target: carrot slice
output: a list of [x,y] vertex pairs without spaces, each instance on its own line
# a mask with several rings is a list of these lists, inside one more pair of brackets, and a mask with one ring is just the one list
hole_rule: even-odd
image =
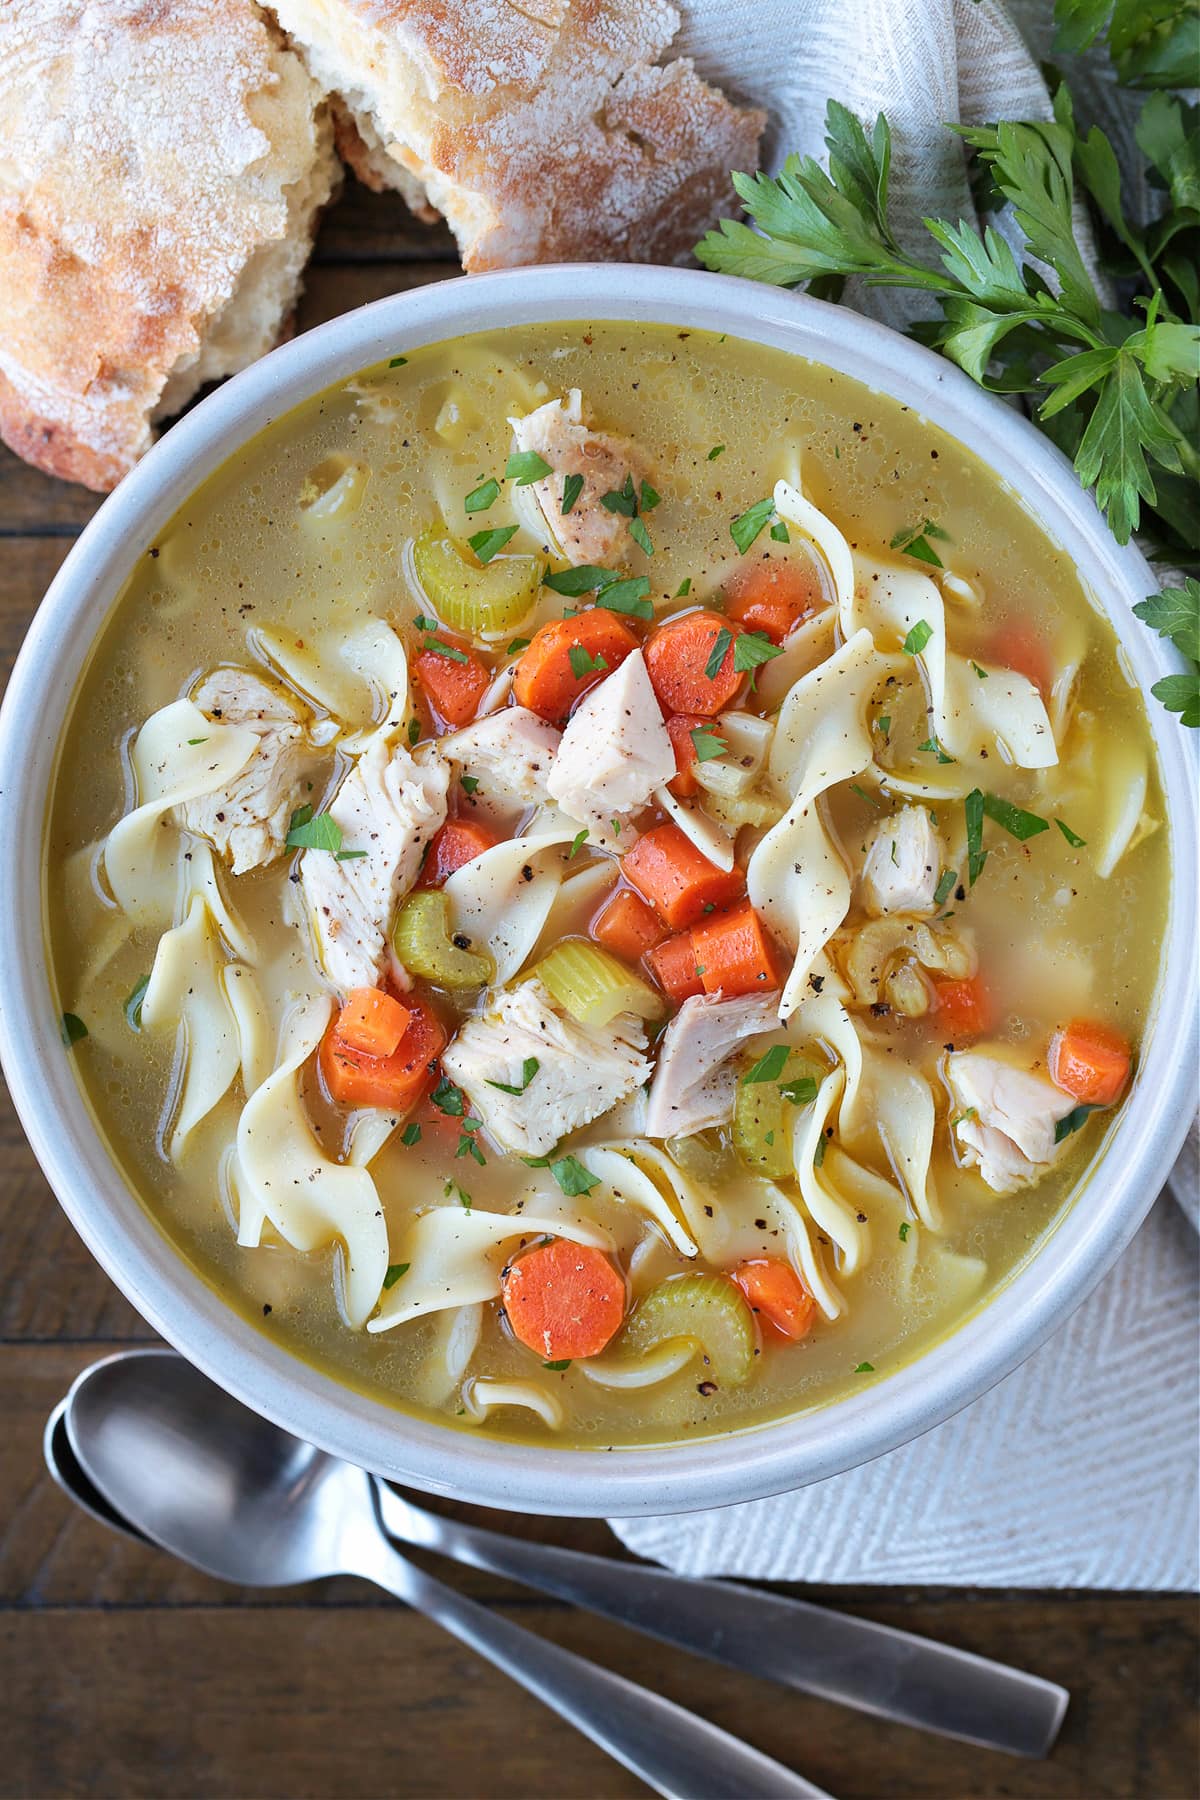
[[691,925],[704,914],[705,908],[724,905],[739,897],[744,888],[744,873],[736,866],[728,872],[720,869],[700,852],[680,828],[671,822],[648,831],[621,860],[622,871],[628,881],[656,908],[665,924],[675,932]]
[[655,979],[671,1001],[678,1006],[691,997],[701,994],[704,990],[702,977],[697,973],[697,958],[691,930],[665,940],[648,953],[646,961]]
[[692,935],[696,964],[706,993],[723,992],[727,997],[766,992],[783,985],[773,941],[748,899],[726,911],[702,918],[693,926]]
[[740,1287],[753,1311],[771,1332],[789,1341],[800,1341],[808,1334],[814,1322],[816,1311],[815,1301],[789,1263],[773,1258],[744,1260],[731,1271],[733,1281]]
[[409,1019],[404,1034],[391,1055],[373,1056],[356,1049],[338,1034],[336,1019],[324,1036],[319,1051],[320,1069],[332,1101],[346,1107],[375,1107],[405,1115],[431,1090],[438,1076],[438,1058],[448,1039],[445,1029],[429,1007],[411,998],[407,1005]]
[[407,1007],[391,995],[378,988],[366,987],[350,991],[335,1021],[334,1030],[338,1038],[350,1048],[375,1057],[388,1057],[395,1051],[404,1035],[411,1016]]
[[1131,1051],[1127,1040],[1114,1028],[1101,1021],[1074,1020],[1055,1033],[1050,1045],[1048,1067],[1051,1078],[1058,1086],[1081,1102],[1096,1105],[1110,1105],[1118,1099],[1128,1080],[1132,1063]]
[[1038,688],[1044,697],[1049,693],[1054,678],[1052,657],[1049,647],[1030,622],[1019,618],[1011,618],[993,632],[984,648],[984,660],[1022,673]]
[[516,1339],[549,1361],[572,1360],[596,1355],[606,1347],[622,1323],[626,1301],[625,1285],[619,1273],[599,1250],[558,1238],[521,1256],[506,1269],[502,1277],[503,1307]]
[[994,1023],[994,1010],[990,996],[980,977],[976,976],[966,979],[934,982],[936,1001],[935,1023],[937,1031],[956,1042],[963,1038],[979,1036],[988,1031]]
[[[660,626],[650,637],[645,650],[648,675],[661,704],[668,713],[689,713],[711,718],[729,704],[743,683],[744,677],[734,667],[734,647],[741,628],[728,622],[721,614],[700,610]],[[713,660],[724,649],[715,665]]]
[[428,700],[446,724],[456,727],[462,726],[474,719],[481,698],[491,679],[488,669],[480,659],[443,631],[435,637],[428,637],[413,662],[413,673]]
[[728,616],[749,630],[763,633],[776,645],[780,645],[796,626],[822,603],[823,597],[816,571],[810,564],[771,557],[743,566],[734,572],[725,589]]
[[667,728],[674,753],[677,773],[668,784],[671,792],[680,798],[690,798],[698,792],[699,784],[694,773],[698,758],[692,732],[712,729],[712,719],[702,715],[681,713],[672,715],[667,721]]
[[592,920],[591,935],[601,946],[634,966],[663,939],[664,931],[655,913],[640,896],[628,888],[621,888],[607,900]]
[[440,886],[451,874],[495,845],[499,841],[487,828],[473,821],[455,817],[446,821],[431,840],[421,870],[417,886],[427,888]]
[[513,688],[515,701],[556,725],[566,719],[577,700],[618,665],[639,645],[637,635],[614,614],[602,608],[594,608],[572,618],[551,622],[538,630],[518,661]]

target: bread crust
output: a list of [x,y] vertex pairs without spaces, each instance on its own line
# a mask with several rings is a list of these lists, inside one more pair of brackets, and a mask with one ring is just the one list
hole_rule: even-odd
[[244,366],[276,342],[292,311],[318,208],[328,199],[338,171],[321,91],[250,0],[5,0],[0,11],[0,364],[0,435],[16,453],[44,470],[104,492],[115,484],[152,442],[152,420],[160,409],[177,409],[205,382]]

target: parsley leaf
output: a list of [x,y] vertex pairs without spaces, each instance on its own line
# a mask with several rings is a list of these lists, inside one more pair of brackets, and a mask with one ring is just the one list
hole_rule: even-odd
[[982,837],[984,810],[984,797],[980,790],[974,789],[964,798],[964,806],[966,829],[966,842],[968,854],[968,886],[974,886],[980,875],[986,862],[988,853],[982,850]]
[[585,1195],[598,1184],[598,1179],[571,1154],[548,1162],[549,1169],[563,1193],[569,1197]]
[[511,453],[507,461],[504,473],[506,480],[512,480],[516,486],[526,486],[551,474],[551,465],[535,451],[527,450],[519,450]]
[[905,1221],[900,1224],[898,1234],[901,1242],[907,1242],[910,1232],[911,1227],[909,1221]]
[[572,860],[589,836],[590,832],[588,828],[582,828],[575,836],[568,851],[566,860]]
[[757,631],[746,631],[740,633],[735,643],[733,665],[735,671],[743,673],[748,672],[782,654],[782,647],[774,644],[764,633]]
[[543,574],[542,585],[563,596],[576,597],[615,582],[619,579],[616,572],[593,565],[585,564],[554,573],[548,570]]
[[580,497],[584,483],[584,477],[580,474],[570,474],[564,478],[563,491],[561,506],[561,516],[569,515]]
[[1010,802],[990,793],[984,793],[983,798],[983,813],[1019,841],[1024,841],[1049,829],[1048,821],[1021,808]]
[[927,518],[922,525],[902,529],[892,538],[890,547],[937,568],[944,566],[930,540],[935,537],[946,538],[948,534]]
[[390,359],[387,366],[393,368],[405,366],[408,360],[405,356],[397,356]]
[[536,1057],[527,1057],[522,1064],[521,1081],[519,1085],[508,1084],[489,1079],[486,1084],[511,1096],[519,1096],[524,1093],[538,1072],[540,1065]]
[[633,483],[632,474],[628,473],[620,490],[610,490],[600,496],[600,503],[608,511],[632,519],[637,511],[637,499]]
[[726,753],[728,746],[725,740],[716,735],[710,728],[702,726],[691,729],[689,734],[695,754],[696,761],[702,763],[719,758]]
[[406,1126],[401,1136],[402,1143],[407,1147],[413,1147],[422,1140],[422,1128],[415,1121]]
[[494,478],[490,478],[466,495],[464,502],[464,510],[469,514],[488,510],[498,499],[501,491],[499,482]]
[[639,509],[644,514],[652,510],[661,503],[661,495],[654,489],[650,483],[643,479],[640,485],[639,498]]
[[1085,847],[1087,840],[1076,834],[1062,819],[1055,819],[1055,824],[1066,841],[1073,848]]
[[60,1034],[63,1044],[69,1048],[89,1035],[87,1026],[79,1016],[71,1012],[65,1012],[61,1015],[60,1026]]
[[815,1101],[818,1091],[818,1083],[815,1077],[806,1075],[780,1084],[779,1089],[781,1096],[790,1103],[798,1105],[807,1105]]
[[1092,1113],[1097,1110],[1103,1110],[1102,1106],[1094,1104],[1080,1104],[1064,1117],[1057,1121],[1055,1128],[1055,1144],[1061,1143],[1069,1136],[1080,1130]]
[[781,520],[777,520],[771,525],[769,535],[772,540],[786,544],[790,543],[790,536],[787,525]]
[[426,637],[423,644],[423,650],[461,664],[469,663],[469,655],[459,647],[451,645],[432,637]]
[[407,1262],[388,1266],[382,1284],[385,1291],[391,1289],[409,1270],[411,1264]]
[[705,665],[705,676],[710,680],[715,680],[720,674],[725,658],[733,644],[733,633],[726,627],[722,626],[716,633],[713,642],[713,646]]
[[716,444],[707,453],[707,461],[714,461],[725,451],[726,447],[724,444]]
[[955,760],[944,752],[936,736],[932,734],[928,739],[918,746],[919,751],[936,755],[937,760],[939,764],[950,764]]
[[630,521],[629,530],[630,535],[647,556],[652,556],[654,552],[654,546],[643,520],[639,516]]
[[945,903],[953,891],[958,879],[957,871],[952,869],[944,869],[940,876],[934,894],[934,905],[940,909]]
[[730,534],[739,551],[744,555],[771,519],[774,512],[774,498],[768,497],[755,503],[731,523]]
[[568,650],[568,660],[571,671],[577,681],[592,673],[607,671],[608,664],[604,657],[598,654],[594,657],[581,644],[572,644]]
[[124,1004],[124,1013],[127,1024],[133,1031],[140,1031],[142,1026],[142,1006],[149,983],[149,976],[143,976],[136,984],[128,996]]
[[908,632],[902,645],[903,652],[912,656],[917,656],[924,650],[933,635],[933,628],[923,619],[917,621]]
[[446,1116],[464,1117],[465,1109],[463,1091],[443,1075],[440,1079],[431,1096],[432,1103]]
[[314,816],[312,805],[307,803],[293,812],[285,842],[288,849],[314,849],[337,853],[342,849],[342,832],[337,824],[327,812]]
[[743,1085],[777,1082],[786,1065],[789,1054],[789,1046],[785,1044],[776,1044],[769,1047],[766,1051],[742,1078]]
[[571,1366],[571,1358],[552,1361],[544,1361],[542,1365],[544,1369],[553,1372],[563,1372]]
[[516,533],[518,526],[512,525],[484,531],[474,534],[468,538],[468,544],[480,562],[486,565],[499,553]]
[[856,1366],[853,1372],[857,1374],[868,1372],[875,1372],[874,1365],[867,1361],[863,1361]]
[[654,615],[654,604],[646,597],[649,592],[649,580],[643,575],[609,583],[601,588],[596,597],[595,605],[615,612],[650,620]]

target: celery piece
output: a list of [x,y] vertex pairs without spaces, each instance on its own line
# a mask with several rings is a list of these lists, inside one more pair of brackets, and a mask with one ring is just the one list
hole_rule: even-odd
[[392,942],[400,962],[411,973],[448,988],[480,987],[488,984],[493,973],[490,958],[457,945],[451,937],[448,902],[444,893],[437,891],[419,891],[409,895],[398,911],[392,929]]
[[757,1335],[750,1309],[739,1289],[726,1276],[693,1274],[671,1277],[648,1292],[635,1306],[612,1348],[631,1356],[644,1354],[662,1342],[684,1338],[700,1343],[716,1381],[739,1386],[752,1371]]
[[621,1013],[633,1013],[644,1019],[661,1018],[665,1006],[660,995],[616,957],[583,939],[569,939],[557,945],[538,965],[535,972],[553,998],[583,1025],[603,1027]]
[[776,1080],[748,1082],[739,1078],[736,1095],[732,1134],[734,1146],[746,1164],[773,1180],[785,1179],[793,1175],[792,1136],[798,1105],[814,1097],[825,1072],[794,1051],[790,1051]]
[[733,832],[744,826],[770,828],[780,820],[787,809],[785,802],[761,791],[729,796],[709,790],[704,794],[702,806],[716,821]]
[[525,556],[498,556],[483,566],[465,556],[448,536],[428,533],[414,541],[412,566],[434,612],[442,623],[473,637],[508,634],[528,617],[537,597],[541,567],[537,558]]

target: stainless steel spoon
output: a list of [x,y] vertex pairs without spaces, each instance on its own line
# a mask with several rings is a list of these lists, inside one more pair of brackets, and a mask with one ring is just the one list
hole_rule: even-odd
[[212,1576],[250,1586],[290,1585],[347,1572],[372,1580],[438,1622],[549,1706],[656,1791],[675,1800],[829,1800],[822,1791],[758,1751],[671,1702],[540,1638],[449,1588],[400,1556],[380,1527],[371,1476],[314,1448],[258,1417],[170,1351],[148,1350],[117,1354],[84,1370],[67,1395],[65,1418],[70,1447],[84,1474],[108,1506],[152,1541]]

